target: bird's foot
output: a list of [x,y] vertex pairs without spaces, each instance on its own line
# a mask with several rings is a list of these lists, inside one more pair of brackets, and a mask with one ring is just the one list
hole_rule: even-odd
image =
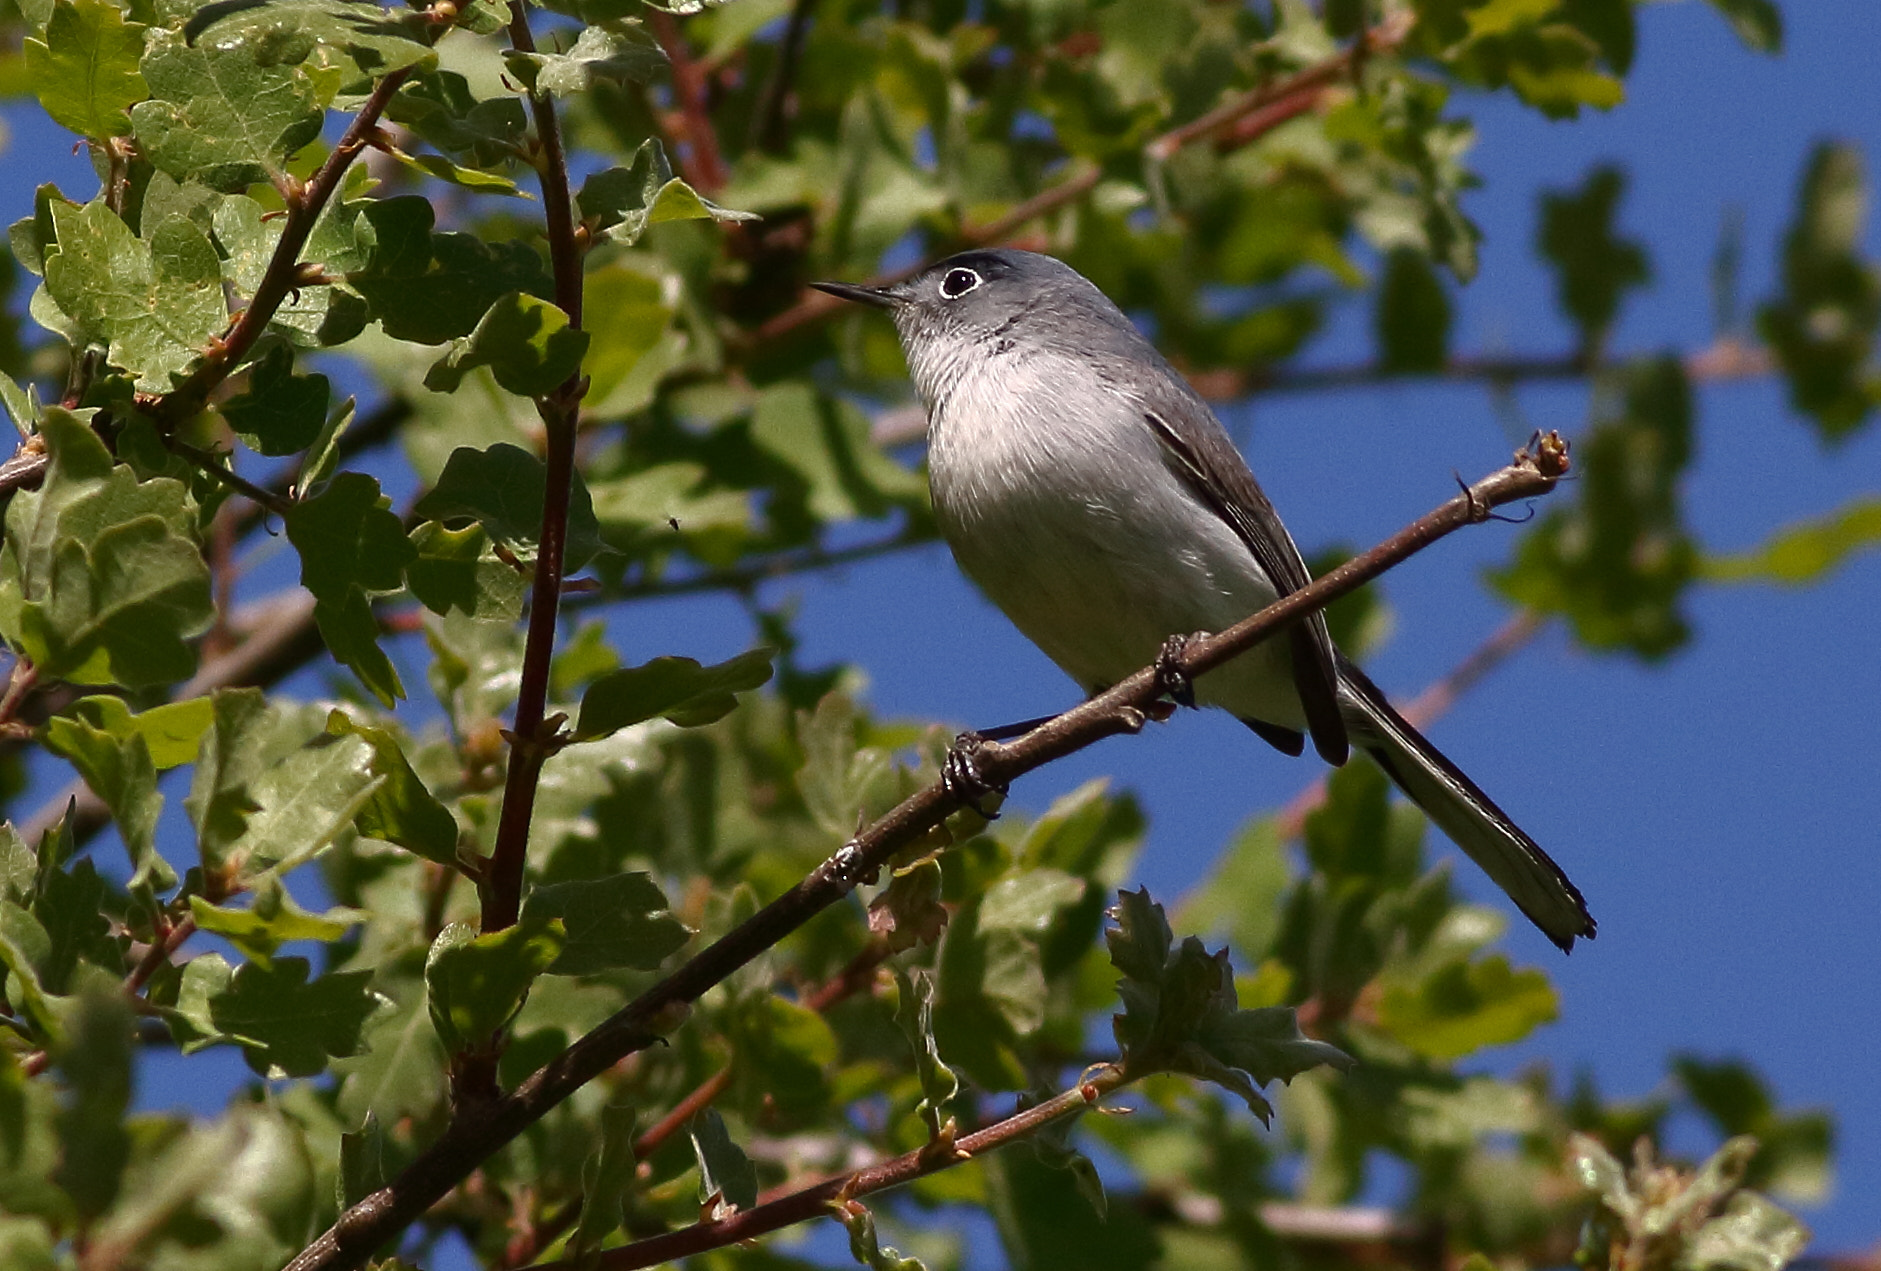
[[[998,743],[977,732],[969,731],[957,735],[941,766],[941,784],[946,793],[989,820],[997,819],[999,804],[1007,793],[1007,784],[992,781],[985,776],[981,767],[981,758],[999,747]],[[997,796],[989,811],[985,803],[993,796]]]
[[1196,708],[1193,682],[1181,665],[1182,654],[1193,637],[1185,635],[1172,635],[1165,640],[1153,665],[1161,691],[1178,705],[1190,708]]

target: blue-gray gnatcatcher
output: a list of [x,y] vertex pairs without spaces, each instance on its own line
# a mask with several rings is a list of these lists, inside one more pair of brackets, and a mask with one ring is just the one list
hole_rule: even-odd
[[[1224,629],[1310,581],[1297,547],[1209,406],[1094,284],[1052,257],[1000,248],[958,254],[892,286],[814,283],[825,292],[890,312],[928,416],[930,486],[937,521],[961,568],[1033,642],[1087,691],[1097,692],[1157,660],[1169,637]],[[1397,713],[1361,671],[1333,647],[1322,615],[1317,614],[1195,681],[1195,699],[1230,711],[1271,744],[1292,756],[1302,753],[1307,735],[1328,763],[1342,764],[1354,742],[1564,950],[1597,931],[1583,898],[1561,869],[1464,774]]]

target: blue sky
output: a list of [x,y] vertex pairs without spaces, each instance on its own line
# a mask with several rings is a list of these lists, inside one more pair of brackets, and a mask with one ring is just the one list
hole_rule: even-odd
[[[1881,1091],[1871,1077],[1881,1024],[1881,948],[1870,917],[1881,907],[1881,858],[1873,808],[1881,771],[1881,670],[1873,624],[1881,609],[1881,557],[1867,556],[1806,591],[1755,586],[1697,592],[1689,609],[1695,641],[1661,666],[1588,655],[1551,632],[1484,684],[1430,731],[1572,873],[1601,923],[1601,937],[1566,960],[1517,917],[1507,944],[1516,959],[1547,966],[1562,990],[1561,1022],[1484,1061],[1498,1072],[1545,1060],[1562,1075],[1586,1065],[1611,1095],[1649,1092],[1673,1050],[1748,1059],[1770,1079],[1785,1106],[1826,1105],[1838,1118],[1838,1187],[1827,1205],[1807,1213],[1821,1250],[1864,1250],[1881,1238]],[[1814,139],[1834,134],[1860,145],[1871,172],[1881,167],[1881,7],[1862,0],[1804,0],[1786,5],[1787,51],[1775,60],[1744,52],[1709,6],[1689,1],[1647,7],[1628,101],[1610,114],[1554,124],[1501,99],[1461,102],[1481,128],[1474,164],[1486,183],[1466,204],[1487,235],[1480,278],[1457,294],[1459,351],[1556,352],[1570,345],[1532,246],[1537,190],[1576,184],[1594,162],[1620,162],[1632,175],[1621,222],[1653,255],[1654,283],[1633,299],[1613,339],[1616,352],[1701,348],[1711,337],[1708,270],[1726,208],[1742,209],[1745,297],[1767,294],[1800,167]],[[1260,401],[1228,418],[1301,546],[1369,545],[1451,494],[1453,470],[1473,478],[1499,465],[1529,427],[1579,428],[1586,395],[1570,385],[1520,390],[1516,425],[1479,388],[1423,385]],[[806,662],[850,660],[866,669],[876,710],[985,726],[1070,705],[1075,689],[959,578],[942,548],[772,587],[798,604]],[[1228,834],[1248,816],[1281,804],[1319,771],[1313,760],[1286,761],[1226,718],[1189,712],[1138,740],[1110,742],[1020,784],[1013,798],[1030,808],[1100,773],[1141,795],[1153,821],[1140,879],[1165,900],[1193,885]],[[1826,453],[1770,380],[1704,386],[1698,457],[1684,493],[1705,546],[1730,551],[1881,485],[1881,429]],[[1387,578],[1396,634],[1367,664],[1387,691],[1407,696],[1449,669],[1507,616],[1479,576],[1506,556],[1519,532],[1493,523],[1457,535]],[[630,658],[668,652],[723,658],[748,646],[750,627],[731,600],[708,598],[643,605],[613,626]],[[66,135],[14,104],[0,211],[8,221],[29,211],[32,183],[52,177],[77,194],[91,181]],[[1367,318],[1358,312],[1314,348],[1312,359],[1344,364],[1366,353]],[[163,1104],[182,1097],[171,1066],[146,1073],[145,1100]],[[1507,909],[1494,887],[1463,862],[1457,874],[1469,894]],[[210,1066],[236,1081],[244,1072],[232,1054]],[[221,1097],[198,1086],[186,1102],[215,1107]]]

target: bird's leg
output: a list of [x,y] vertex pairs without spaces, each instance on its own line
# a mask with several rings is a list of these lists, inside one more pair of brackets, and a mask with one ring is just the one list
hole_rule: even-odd
[[983,804],[989,795],[997,794],[1002,801],[1008,789],[1007,784],[993,782],[985,777],[979,767],[978,756],[989,747],[997,747],[998,742],[986,734],[968,730],[957,735],[942,764],[940,778],[945,792],[990,821],[999,815],[997,801],[989,812]]
[[1192,636],[1172,635],[1165,640],[1153,665],[1161,691],[1178,705],[1190,708],[1196,708],[1193,683],[1181,666],[1181,658]]

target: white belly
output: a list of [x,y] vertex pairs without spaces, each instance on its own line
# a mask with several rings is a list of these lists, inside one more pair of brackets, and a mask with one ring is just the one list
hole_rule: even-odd
[[[942,422],[930,424],[930,481],[937,520],[961,567],[1026,635],[1088,692],[1114,683],[1152,662],[1168,636],[1223,629],[1272,601],[1275,590],[1235,532],[1192,496],[1166,464],[1150,426],[1132,411],[1118,411],[1101,420],[1073,418],[1053,409],[1052,365],[1009,357],[998,360],[998,383],[991,372],[967,376],[951,385]],[[1287,643],[1270,641],[1196,683],[1198,699],[1240,715],[1299,730],[1306,723],[1293,686]],[[984,393],[1026,403],[1023,428],[988,428]]]

